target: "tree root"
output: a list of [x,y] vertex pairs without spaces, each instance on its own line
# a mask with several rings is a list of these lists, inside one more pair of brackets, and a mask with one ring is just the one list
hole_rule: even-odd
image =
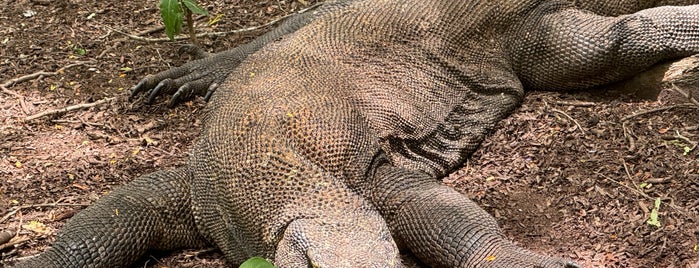
[[76,110],[89,108],[103,104],[111,101],[115,99],[115,97],[108,97],[95,102],[89,103],[84,103],[70,106],[59,109],[53,109],[29,116],[24,119],[26,121],[30,121],[41,117],[53,115],[57,114],[61,114]]
[[662,107],[661,107],[654,109],[643,111],[629,115],[626,116],[621,119],[622,122],[641,116],[650,114],[658,112],[661,112],[673,109],[682,108],[687,108],[694,109],[699,108],[699,106],[694,106],[696,105],[688,103],[684,103],[682,104],[678,104],[670,106]]
[[90,62],[75,62],[77,63],[70,64],[60,68],[56,71],[52,72],[41,71],[26,75],[16,78],[11,79],[0,84],[4,92],[8,94],[13,94],[5,92],[7,89],[15,84],[42,77],[47,76],[53,76],[61,73],[67,69],[77,66],[85,65]]

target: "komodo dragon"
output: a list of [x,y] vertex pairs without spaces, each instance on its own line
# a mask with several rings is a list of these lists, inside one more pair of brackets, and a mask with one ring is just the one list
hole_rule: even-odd
[[[133,90],[133,95],[147,91],[149,101],[158,95],[173,94],[171,104],[196,95],[210,97],[201,134],[184,167],[144,175],[101,199],[66,223],[51,249],[17,267],[127,267],[149,249],[193,248],[212,244],[222,251],[230,265],[236,265],[252,255],[270,258],[279,267],[402,267],[397,245],[407,248],[426,264],[436,267],[580,267],[572,261],[542,255],[517,247],[504,236],[493,218],[462,194],[442,184],[439,179],[460,166],[498,122],[521,103],[525,89],[552,90],[582,89],[624,79],[658,62],[699,53],[699,5],[699,1],[622,1],[462,0],[357,0],[328,2],[314,10],[291,17],[278,28],[248,44],[145,78]],[[657,6],[667,4],[686,4],[680,7]]]

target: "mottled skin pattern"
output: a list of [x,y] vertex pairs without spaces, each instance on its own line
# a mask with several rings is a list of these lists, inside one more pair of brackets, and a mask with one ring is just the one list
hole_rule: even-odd
[[[458,192],[441,184],[439,179],[460,166],[498,122],[520,104],[525,89],[555,90],[578,89],[622,80],[658,62],[699,53],[699,5],[679,7],[650,7],[674,3],[692,5],[699,1],[575,1],[378,0],[372,1],[334,1],[291,19],[276,30],[243,47],[226,51],[144,79],[132,92],[146,92],[151,97],[174,93],[171,104],[196,95],[210,96],[201,136],[183,168],[146,175],[105,197],[69,221],[50,250],[18,267],[126,267],[147,250],[215,245],[233,266],[254,255],[267,257],[280,267],[401,267],[397,245],[407,247],[425,263],[435,267],[579,267],[573,261],[541,255],[515,246],[502,234],[494,218]],[[605,18],[582,9],[617,16]]]

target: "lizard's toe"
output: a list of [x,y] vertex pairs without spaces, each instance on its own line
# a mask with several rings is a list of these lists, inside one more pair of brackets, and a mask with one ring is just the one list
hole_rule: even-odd
[[178,50],[178,54],[188,54],[195,59],[199,59],[209,57],[211,54],[200,47],[192,44],[182,45]]
[[153,88],[146,93],[148,97],[145,102],[146,104],[150,104],[154,101],[157,96],[163,94],[163,91],[173,87],[173,83],[174,83],[172,79],[167,78],[163,80],[159,83]]
[[564,267],[567,268],[583,268],[583,267],[575,262],[572,261],[568,261],[565,265]]

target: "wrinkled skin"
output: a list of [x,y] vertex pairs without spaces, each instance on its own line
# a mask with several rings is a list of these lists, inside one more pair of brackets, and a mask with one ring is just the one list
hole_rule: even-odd
[[514,245],[503,235],[494,218],[463,195],[440,183],[439,179],[460,166],[498,122],[520,104],[525,88],[544,90],[580,89],[623,80],[661,61],[699,53],[699,6],[696,1],[676,1],[683,7],[654,7],[674,2],[654,1],[648,6],[630,1],[482,1],[452,0],[416,1],[380,0],[374,1],[334,1],[291,19],[273,31],[247,45],[199,59],[173,69],[147,77],[132,89],[132,97],[145,93],[148,102],[161,95],[173,94],[170,104],[199,95],[209,99],[200,140],[193,147],[186,165],[180,169],[153,173],[140,178],[104,198],[69,221],[50,250],[18,267],[126,267],[149,249],[167,249],[213,245],[222,250],[231,266],[259,254],[274,261],[278,267],[401,267],[397,244],[406,247],[425,263],[434,267],[581,267],[571,260],[538,254]]

